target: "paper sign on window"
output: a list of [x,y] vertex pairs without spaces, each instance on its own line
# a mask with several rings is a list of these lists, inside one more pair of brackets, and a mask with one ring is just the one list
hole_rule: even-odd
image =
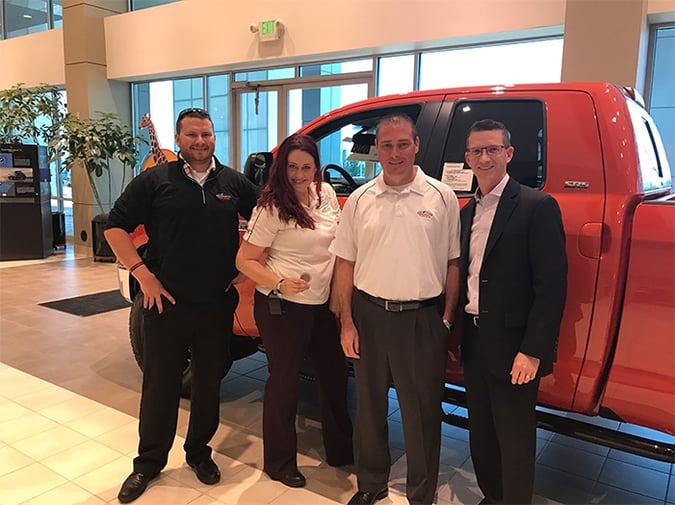
[[469,169],[464,169],[464,162],[447,162],[444,163],[441,181],[451,187],[456,192],[470,192],[471,190],[473,178],[473,172]]

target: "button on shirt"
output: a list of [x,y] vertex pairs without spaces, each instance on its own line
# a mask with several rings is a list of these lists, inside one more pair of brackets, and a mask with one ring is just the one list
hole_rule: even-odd
[[344,207],[335,240],[331,246],[331,251],[337,256],[354,263],[354,283],[355,287],[373,296],[391,300],[419,300],[436,297],[444,291],[448,262],[459,257],[459,208],[456,196],[450,187],[424,174],[421,168],[416,166],[416,175],[411,184],[399,190],[386,185],[381,172],[377,178],[361,187],[351,194]]
[[[267,248],[266,267],[282,278],[299,277],[304,274],[309,274],[309,282],[310,288],[302,293],[283,295],[284,298],[296,303],[315,305],[325,303],[329,297],[331,280],[335,256],[327,250],[334,237],[340,214],[339,204],[335,192],[329,184],[323,182],[321,190],[321,203],[317,208],[318,198],[313,184],[310,188],[310,205],[303,207],[314,220],[315,229],[298,227],[293,219],[287,223],[280,219],[276,206],[272,209],[256,207],[248,224],[248,228],[242,239],[259,247]],[[255,288],[267,296],[271,290],[259,285]]]
[[470,260],[468,269],[467,290],[468,302],[465,307],[465,312],[474,315],[479,315],[479,294],[480,272],[490,231],[500,198],[509,179],[508,174],[486,195],[482,195],[479,187],[474,197],[476,201],[476,208],[471,228],[469,256]]

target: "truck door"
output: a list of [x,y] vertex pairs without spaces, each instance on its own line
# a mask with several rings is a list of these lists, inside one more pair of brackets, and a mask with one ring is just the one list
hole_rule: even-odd
[[[508,169],[509,175],[523,184],[545,191],[556,199],[561,208],[566,235],[569,266],[567,303],[561,328],[557,359],[553,374],[541,380],[539,402],[565,410],[572,407],[587,348],[599,264],[604,194],[603,165],[592,100],[584,93],[538,92],[520,96],[510,93],[510,98],[495,99],[493,95],[484,99],[465,99],[449,96],[447,101],[453,105],[442,158],[435,168],[435,176],[442,179],[454,170],[471,170],[464,163],[465,142],[468,130],[474,121],[488,118],[503,122],[510,131],[515,152]],[[475,177],[453,177],[461,207],[471,198],[476,186]],[[449,382],[457,383],[461,381],[460,361],[449,359],[447,374]],[[449,350],[451,358],[459,356],[457,335]]]

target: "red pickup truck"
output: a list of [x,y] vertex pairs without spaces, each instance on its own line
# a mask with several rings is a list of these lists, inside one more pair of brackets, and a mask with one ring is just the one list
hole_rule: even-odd
[[[665,461],[675,462],[675,444],[647,439],[581,421],[582,416],[565,416],[570,412],[619,420],[675,435],[675,198],[671,186],[671,170],[656,126],[634,92],[608,83],[563,83],[434,90],[374,98],[337,109],[310,122],[298,131],[313,136],[319,143],[325,178],[341,196],[380,173],[374,147],[375,125],[380,117],[393,111],[405,112],[415,120],[421,143],[416,161],[425,172],[453,186],[462,204],[468,201],[476,185],[464,161],[465,139],[469,126],[477,119],[490,118],[503,122],[511,131],[515,153],[508,172],[520,182],[554,195],[561,207],[566,233],[569,264],[568,294],[554,373],[542,380],[539,397],[541,427]],[[247,282],[239,286],[241,298],[233,331],[246,339],[234,338],[233,349],[234,358],[251,354],[257,334],[252,311],[253,283]],[[448,347],[446,401],[463,406],[462,371],[459,361],[458,334]],[[254,182],[263,183],[273,154],[253,153],[243,170]],[[132,346],[139,361],[142,334],[136,298],[130,320]],[[446,421],[465,426],[466,419],[451,414]],[[132,299],[137,286],[126,286],[125,290]],[[185,383],[189,386],[189,360]]]

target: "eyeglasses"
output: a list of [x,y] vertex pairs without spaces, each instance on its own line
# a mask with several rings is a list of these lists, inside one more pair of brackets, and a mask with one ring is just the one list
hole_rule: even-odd
[[489,156],[494,156],[498,154],[507,147],[503,145],[490,145],[492,146],[470,148],[465,151],[472,157],[480,157],[485,150]]
[[180,122],[184,118],[189,115],[193,115],[197,116],[201,118],[206,118],[210,119],[209,113],[205,110],[201,108],[186,108],[179,113],[177,118],[177,122]]

